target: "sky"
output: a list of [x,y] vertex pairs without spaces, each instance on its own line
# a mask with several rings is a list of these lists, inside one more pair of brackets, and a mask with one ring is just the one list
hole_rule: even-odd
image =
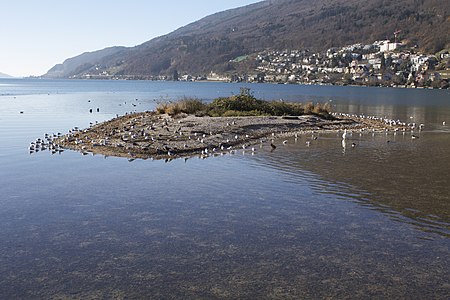
[[170,0],[164,1],[142,0],[0,0],[0,72],[19,77],[43,75],[56,64],[61,63],[66,59],[89,51],[93,51],[112,46],[135,46],[161,35],[167,34],[180,27],[217,12],[250,4],[260,2],[260,0]]

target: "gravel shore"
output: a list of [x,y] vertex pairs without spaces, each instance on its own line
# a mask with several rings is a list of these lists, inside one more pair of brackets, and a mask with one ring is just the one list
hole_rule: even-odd
[[[83,130],[76,128],[70,130],[69,134],[58,137],[55,142],[61,147],[86,153],[90,153],[131,158],[154,159],[164,159],[182,157],[187,157],[195,155],[208,156],[245,148],[251,149],[253,145],[263,143],[271,144],[274,139],[284,136],[290,136],[305,133],[344,130],[394,130],[393,126],[378,120],[356,117],[342,117],[331,120],[323,119],[313,115],[308,115],[297,117],[271,117],[267,116],[257,117],[199,117],[191,115],[180,115],[173,117],[152,112],[141,112],[118,117]],[[271,147],[277,147],[273,143]]]

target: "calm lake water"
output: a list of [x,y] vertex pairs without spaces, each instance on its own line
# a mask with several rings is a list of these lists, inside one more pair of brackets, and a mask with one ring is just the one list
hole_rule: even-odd
[[[193,298],[198,299],[230,298],[267,299],[376,298],[449,299],[450,292],[450,92],[441,90],[414,90],[375,88],[205,83],[179,83],[135,81],[66,81],[10,79],[0,81],[0,299],[122,298],[135,299]],[[266,146],[257,150],[255,155],[241,153],[214,158],[165,161],[137,160],[87,155],[69,151],[53,155],[47,151],[29,155],[28,144],[46,133],[66,132],[75,126],[88,127],[90,122],[103,121],[125,112],[152,110],[158,101],[193,96],[208,101],[216,97],[237,94],[242,86],[250,87],[257,98],[298,101],[331,102],[335,111],[381,116],[425,124],[424,130],[415,132],[419,139],[411,139],[411,133],[365,134],[353,133],[349,140],[358,146],[343,148],[340,137],[336,133],[323,134],[307,148],[308,135],[292,139],[272,152]]]

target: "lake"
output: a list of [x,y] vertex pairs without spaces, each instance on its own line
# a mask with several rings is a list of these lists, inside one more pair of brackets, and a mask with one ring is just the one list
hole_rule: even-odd
[[[230,298],[267,299],[378,298],[447,299],[450,295],[450,91],[438,90],[285,85],[124,81],[103,81],[0,79],[0,299],[64,299],[85,298],[147,299],[151,298],[216,299]],[[65,133],[75,126],[82,128],[127,112],[152,110],[160,101],[175,100],[187,96],[209,101],[217,97],[238,94],[241,87],[249,87],[257,98],[296,101],[330,102],[336,112],[373,115],[426,125],[413,133],[420,138],[412,139],[410,133],[353,133],[349,140],[358,146],[344,148],[337,133],[322,134],[308,147],[306,143],[310,136],[289,139],[286,145],[279,144],[276,150],[258,148],[255,154],[239,152],[214,158],[165,161],[138,160],[90,155],[69,151],[53,155],[47,151],[29,154],[29,143],[49,133]]]

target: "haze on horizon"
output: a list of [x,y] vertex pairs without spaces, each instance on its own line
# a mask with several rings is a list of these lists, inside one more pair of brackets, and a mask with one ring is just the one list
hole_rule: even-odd
[[56,64],[61,63],[66,59],[86,52],[98,50],[112,46],[136,46],[158,36],[167,34],[181,27],[214,13],[254,3],[260,2],[260,0],[231,0],[223,1],[195,0],[189,1],[175,0],[170,2],[138,0],[125,1],[111,0],[98,0],[94,1],[82,0],[70,2],[54,0],[31,1],[27,0],[0,0],[4,9],[0,24],[4,29],[2,35],[3,40],[0,49],[0,72],[17,77],[34,76],[42,75]]

